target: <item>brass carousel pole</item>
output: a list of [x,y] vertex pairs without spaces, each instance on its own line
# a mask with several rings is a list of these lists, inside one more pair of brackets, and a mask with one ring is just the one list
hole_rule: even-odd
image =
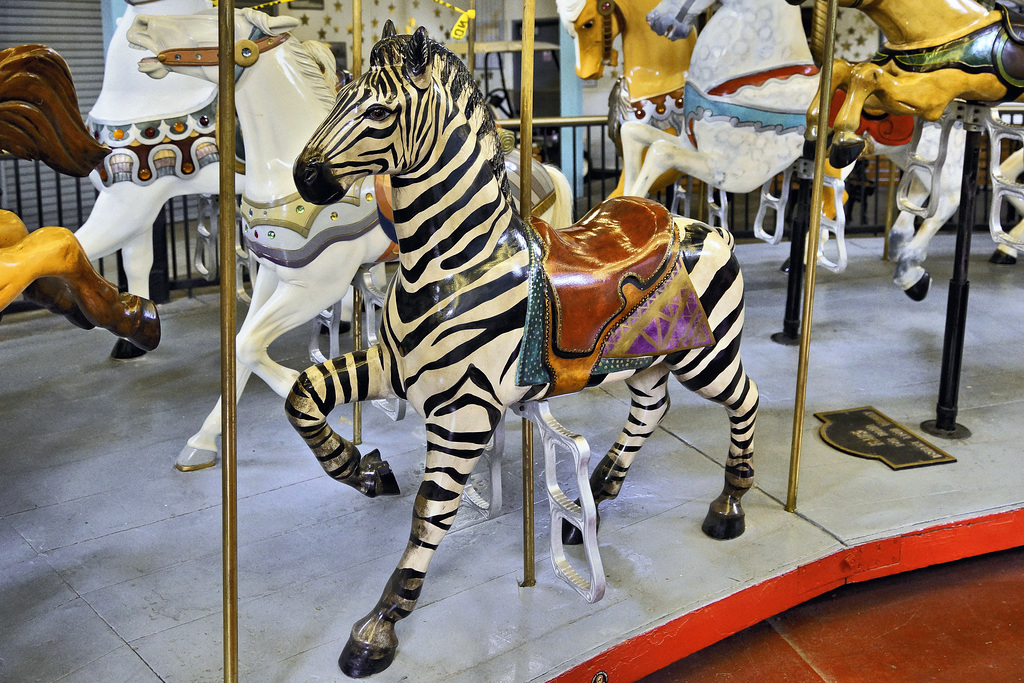
[[[353,56],[352,73],[354,78],[361,76],[362,58],[361,54],[362,32],[362,7],[361,0],[353,0],[353,41],[352,50]],[[354,286],[353,291],[352,323],[353,351],[359,351],[363,348],[362,337],[362,318],[364,303],[361,289]],[[353,444],[362,445],[362,402],[358,401],[353,404]]]
[[362,45],[362,30],[363,26],[362,19],[362,4],[361,0],[353,0],[353,18],[352,73],[355,78],[361,75],[362,59]]
[[236,454],[237,432],[236,395],[236,306],[233,274],[236,236],[235,201],[235,107],[234,0],[219,0],[219,79],[217,133],[220,158],[219,267],[220,276],[222,433],[222,526],[224,681],[232,683],[238,681],[238,644],[237,521]]
[[790,512],[795,512],[803,429],[814,292],[816,280],[816,267],[821,219],[821,209],[826,153],[827,132],[830,108],[837,7],[837,0],[828,0],[825,27],[825,39],[820,76],[816,145],[808,241],[806,252],[806,272],[799,353],[798,372],[792,435],[792,444],[786,510]]
[[[532,214],[532,159],[533,113],[534,49],[535,8],[533,0],[523,0],[522,47],[521,57],[520,154],[521,162],[520,215],[528,224]],[[528,587],[535,586],[534,531],[533,503],[534,499],[533,426],[529,420],[522,418],[523,465],[524,576],[521,586]]]
[[471,15],[468,21],[467,34],[467,56],[466,63],[471,75],[475,70],[475,18],[476,0],[469,0],[467,10]]

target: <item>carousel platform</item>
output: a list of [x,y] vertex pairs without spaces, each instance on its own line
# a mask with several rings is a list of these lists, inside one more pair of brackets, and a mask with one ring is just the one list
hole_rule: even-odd
[[[1018,351],[1024,329],[1024,268],[989,265],[990,241],[976,235],[958,418],[973,434],[956,442],[923,435],[919,423],[934,417],[953,238],[943,234],[931,248],[932,292],[923,303],[912,302],[892,285],[880,238],[854,239],[846,274],[819,273],[797,510],[785,512],[798,350],[769,341],[781,327],[786,281],[779,269],[789,246],[739,245],[748,293],[743,360],[761,390],[754,487],[744,499],[747,531],[735,541],[714,542],[699,531],[708,504],[721,488],[728,436],[726,413],[673,383],[671,411],[635,462],[620,498],[603,505],[599,541],[608,586],[603,600],[590,605],[553,574],[548,555],[548,515],[537,457],[536,587],[522,589],[522,502],[518,420],[508,420],[501,513],[489,518],[465,508],[433,561],[418,608],[398,626],[399,652],[393,665],[370,681],[533,682],[632,681],[838,586],[1024,545],[1024,473],[1019,456],[1024,434],[1024,371]],[[173,459],[213,405],[219,391],[218,296],[212,292],[161,306],[165,341],[142,360],[122,363],[106,358],[114,339],[101,331],[84,332],[42,313],[5,317],[0,324],[0,438],[3,467],[0,497],[0,681],[222,681],[221,468],[183,474],[173,469]],[[328,479],[284,418],[282,400],[254,379],[239,407],[239,679],[247,681],[345,681],[335,663],[353,623],[373,606],[404,547],[424,453],[423,423],[415,414],[395,424],[378,410],[364,408],[364,451],[377,446],[391,463],[403,491],[399,498],[368,500]],[[818,413],[870,405],[953,456],[954,462],[902,470],[837,451],[820,439]],[[567,427],[586,436],[597,457],[613,443],[629,408],[620,386],[551,401],[552,412]],[[307,328],[276,341],[270,352],[293,367],[306,366]],[[332,418],[350,424],[350,406]]]

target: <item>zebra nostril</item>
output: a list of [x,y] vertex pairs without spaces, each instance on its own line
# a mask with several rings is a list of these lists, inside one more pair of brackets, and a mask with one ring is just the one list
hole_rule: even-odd
[[322,160],[311,160],[304,164],[301,170],[301,180],[308,186],[313,185],[320,177],[323,164]]

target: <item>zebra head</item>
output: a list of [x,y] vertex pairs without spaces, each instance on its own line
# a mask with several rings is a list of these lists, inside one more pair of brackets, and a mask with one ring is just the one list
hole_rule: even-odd
[[325,205],[339,199],[354,182],[368,175],[400,175],[424,168],[453,142],[465,142],[475,130],[483,150],[495,158],[495,173],[503,187],[507,188],[504,166],[493,120],[472,77],[460,60],[443,46],[428,38],[422,26],[413,35],[398,35],[390,19],[385,25],[381,40],[371,50],[369,71],[339,91],[334,108],[310,139],[295,163],[293,170],[296,187],[307,201]]

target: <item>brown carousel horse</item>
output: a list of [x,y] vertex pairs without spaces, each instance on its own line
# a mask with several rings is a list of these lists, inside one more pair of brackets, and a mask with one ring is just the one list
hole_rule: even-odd
[[[148,351],[157,347],[160,337],[160,326],[155,306],[148,300],[122,293],[95,271],[72,232],[63,227],[46,227],[30,232],[16,214],[0,210],[0,313],[20,294],[50,311],[64,315],[74,324],[85,329],[102,327]],[[58,172],[79,176],[86,176],[108,152],[88,134],[82,121],[69,69],[61,57],[50,48],[39,45],[22,45],[0,51],[0,148],[19,158],[42,161]]]
[[[840,60],[834,62],[833,93],[840,89],[848,94],[834,119],[833,163],[858,156],[865,143],[856,133],[863,111],[914,115],[929,121],[937,121],[954,99],[977,103],[996,103],[1019,100],[1024,94],[1024,18],[1002,6],[992,11],[973,0],[839,0],[839,5],[861,10],[880,27],[887,40],[870,61],[856,64]],[[817,115],[816,102],[808,112],[808,123],[812,124]]]

